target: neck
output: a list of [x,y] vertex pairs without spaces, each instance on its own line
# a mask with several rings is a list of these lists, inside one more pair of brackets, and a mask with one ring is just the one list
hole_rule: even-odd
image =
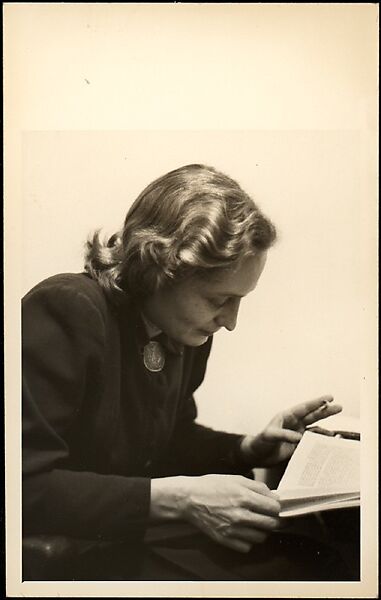
[[162,332],[161,329],[156,326],[153,322],[148,319],[146,315],[142,312],[141,314],[142,318],[143,321],[147,331],[147,333],[150,338],[154,337],[158,335]]

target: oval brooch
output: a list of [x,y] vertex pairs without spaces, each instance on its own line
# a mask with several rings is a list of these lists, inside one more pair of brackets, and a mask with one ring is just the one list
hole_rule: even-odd
[[152,372],[158,372],[162,370],[165,364],[165,354],[163,349],[159,342],[155,341],[150,341],[144,348],[143,356],[144,360],[144,364],[147,369]]

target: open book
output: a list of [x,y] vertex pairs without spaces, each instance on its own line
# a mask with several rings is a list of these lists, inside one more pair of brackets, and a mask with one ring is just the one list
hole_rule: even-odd
[[281,505],[280,517],[289,517],[314,512],[360,505],[360,441],[334,437],[306,431],[292,456],[276,491],[280,495]]

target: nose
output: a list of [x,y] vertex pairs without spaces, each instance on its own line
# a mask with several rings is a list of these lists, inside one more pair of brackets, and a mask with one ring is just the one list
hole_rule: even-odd
[[223,308],[222,312],[218,314],[217,321],[219,327],[225,327],[229,331],[233,331],[236,327],[238,315],[240,304],[240,298],[235,299],[231,299]]

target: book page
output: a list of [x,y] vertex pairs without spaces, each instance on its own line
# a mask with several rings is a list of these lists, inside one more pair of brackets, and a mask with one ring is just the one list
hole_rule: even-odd
[[[326,436],[307,431],[298,445],[290,461],[278,487],[278,491],[282,492],[281,497],[288,490],[296,491],[294,497],[301,497],[301,493],[306,497],[326,492],[335,493],[349,490],[359,492],[360,488],[360,445],[358,441]],[[290,498],[290,493],[285,495]]]
[[359,498],[348,498],[344,499],[327,501],[317,500],[313,502],[299,501],[299,505],[292,505],[288,506],[287,504],[282,509],[279,516],[288,518],[289,517],[298,516],[316,512],[318,512],[340,508],[347,508],[359,506]]

